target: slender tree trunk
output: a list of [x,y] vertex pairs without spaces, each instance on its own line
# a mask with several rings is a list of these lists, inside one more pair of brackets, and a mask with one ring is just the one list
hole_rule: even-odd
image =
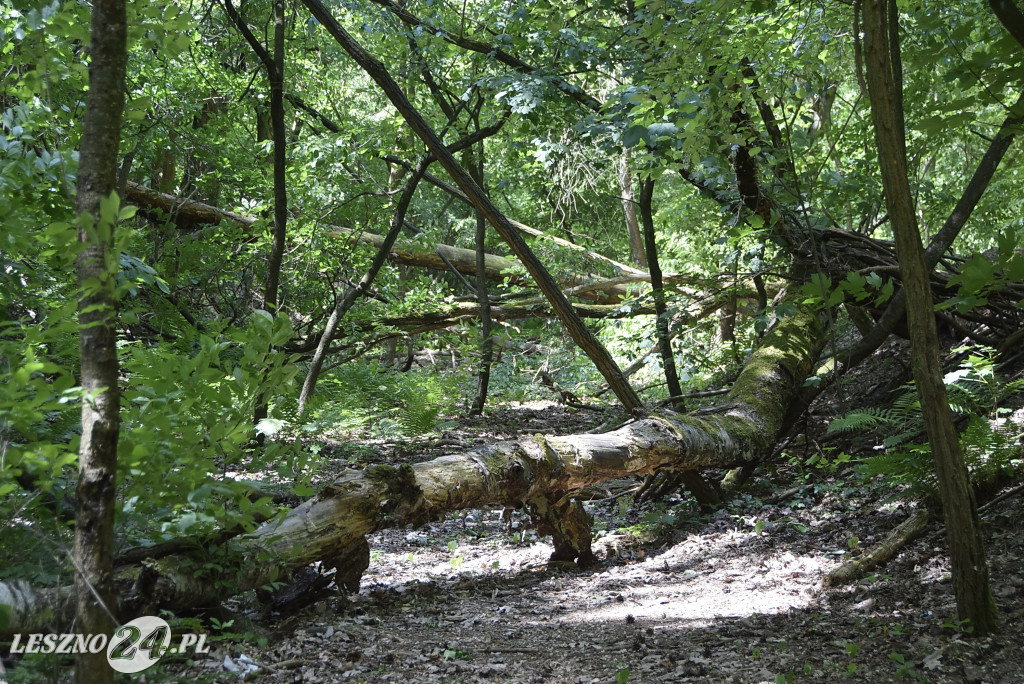
[[[478,373],[477,392],[470,412],[476,415],[482,414],[488,391],[490,373],[493,360],[492,322],[488,289],[488,279],[486,273],[486,261],[485,242],[487,221],[482,212],[475,209],[476,225],[475,241],[476,253],[476,286],[480,310],[480,359]],[[467,152],[467,166],[473,174],[475,180],[480,187],[484,187],[484,170],[483,143],[481,143],[479,152],[475,159]]]
[[[659,261],[653,217],[652,201],[655,182],[652,177],[641,181],[640,189],[640,214],[643,227],[644,243],[651,280],[656,314],[656,334],[658,339],[668,391],[670,397],[679,397],[682,393],[671,345],[671,337],[669,329],[669,319],[665,299],[662,274]],[[694,496],[700,505],[705,508],[719,504],[720,498],[717,493],[704,479],[700,473],[694,470],[686,470],[678,473],[678,478]],[[677,400],[677,407],[682,406],[682,400]]]
[[[277,313],[280,303],[280,275],[285,247],[287,224],[286,147],[286,132],[283,90],[284,64],[284,0],[275,0],[273,7],[274,41],[273,68],[267,67],[271,88],[270,108],[273,143],[274,214],[272,243],[268,261],[264,295],[264,308],[273,315]],[[257,426],[268,414],[268,397],[262,393],[255,402],[253,421]],[[264,433],[260,432],[257,439],[262,443]]]
[[652,202],[655,180],[651,178],[642,181],[640,188],[640,212],[644,230],[644,238],[656,313],[656,332],[659,342],[665,375],[668,386],[669,396],[678,396],[682,394],[671,346],[671,338],[669,334],[669,320],[664,294],[662,274],[658,257],[653,219]]
[[951,556],[953,583],[960,620],[969,620],[975,635],[987,634],[998,627],[997,615],[989,584],[988,571],[975,500],[963,460],[944,385],[927,263],[923,251],[907,175],[898,37],[896,0],[866,0],[863,6],[866,68],[879,161],[889,214],[894,233],[907,305],[907,316],[911,339],[912,369],[922,407],[939,482]]
[[[273,148],[272,158],[274,186],[274,208],[273,237],[264,289],[264,309],[273,315],[278,312],[280,273],[285,246],[287,226],[286,137],[283,85],[284,74],[285,34],[284,0],[274,0],[273,8],[274,36],[273,54],[271,55],[250,30],[244,18],[236,12],[230,0],[222,0],[225,11],[262,62],[270,83],[270,113]],[[254,410],[254,423],[258,423],[268,415],[267,398],[262,395],[257,398]]]
[[[116,347],[116,327],[115,274],[118,262],[113,243],[116,212],[101,219],[101,203],[106,202],[115,188],[125,84],[127,26],[125,0],[97,0],[93,3],[88,94],[83,126],[78,174],[76,208],[79,215],[79,239],[85,246],[77,260],[77,273],[80,290],[79,311],[81,366],[81,383],[86,395],[82,408],[82,433],[79,451],[79,472],[76,493],[76,518],[73,556],[76,569],[77,631],[83,634],[113,634],[116,601],[113,580],[114,522],[119,421],[118,361]],[[78,654],[76,676],[79,683],[113,682],[113,670],[109,667],[105,652]]]
[[267,65],[271,89],[271,118],[273,137],[274,220],[273,225],[273,240],[268,262],[268,270],[264,298],[264,307],[272,314],[276,314],[280,301],[279,285],[281,267],[285,248],[287,221],[286,150],[286,132],[283,91],[285,40],[284,0],[275,0],[273,5],[274,35],[274,51],[272,65]]
[[618,177],[619,181],[621,199],[633,263],[638,268],[647,269],[647,259],[644,247],[645,243],[643,234],[638,221],[632,180],[630,159],[631,155],[630,148],[624,148],[621,158]]
[[577,345],[591,360],[606,380],[619,401],[628,412],[643,412],[643,404],[607,350],[579,318],[553,278],[529,247],[514,225],[490,200],[445,146],[437,134],[412,105],[383,64],[364,49],[338,22],[319,0],[302,0],[304,4],[339,44],[381,88],[398,111],[477,209],[483,213],[522,263],[552,306],[566,330]]

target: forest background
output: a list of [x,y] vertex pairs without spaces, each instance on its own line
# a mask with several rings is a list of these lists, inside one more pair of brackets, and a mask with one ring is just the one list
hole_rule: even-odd
[[[98,12],[79,2],[14,4],[3,7],[0,140],[2,237],[0,449],[2,579],[31,600],[2,604],[11,630],[63,596],[77,556],[80,579],[115,605],[114,556],[153,568],[154,548],[223,547],[224,557],[198,561],[223,596],[246,586],[226,570],[252,549],[231,546],[301,501],[330,500],[323,470],[353,434],[402,439],[449,429],[490,403],[544,396],[609,411],[608,427],[632,424],[600,448],[582,438],[587,455],[618,454],[602,475],[657,475],[711,506],[793,431],[806,407],[897,331],[911,337],[918,402],[915,426],[890,443],[896,483],[916,483],[922,453],[939,465],[932,508],[944,510],[956,554],[983,576],[953,573],[960,614],[983,634],[997,625],[963,459],[924,447],[960,443],[974,473],[1012,473],[1020,449],[1002,409],[1020,387],[1000,379],[999,369],[1016,360],[1023,333],[1019,132],[1023,16],[1013,3],[794,2],[498,3],[222,2],[126,5],[123,87],[97,88]],[[589,560],[573,494],[583,483],[559,471],[554,483],[503,492],[486,503],[530,505],[566,560]],[[121,120],[106,169],[108,185],[82,219],[89,93],[108,95]],[[727,444],[681,436],[669,447],[656,437],[639,467],[634,439],[654,421],[732,413],[750,410],[724,428]],[[392,494],[429,488],[399,468],[370,472]],[[101,533],[96,578],[88,578],[81,535],[94,524]],[[105,450],[106,490],[84,495],[89,459]],[[835,431],[895,421],[894,415],[864,408]],[[195,604],[180,582],[164,606],[138,600],[135,609]],[[335,559],[353,553],[354,532],[320,553]],[[105,441],[91,438],[92,411],[107,412]],[[947,384],[965,421],[952,438]],[[938,367],[940,334],[963,345]],[[414,506],[394,519],[374,518],[376,526],[424,517]],[[85,526],[86,508],[110,507]],[[464,486],[455,469],[445,491]],[[446,508],[431,500],[428,517]]]

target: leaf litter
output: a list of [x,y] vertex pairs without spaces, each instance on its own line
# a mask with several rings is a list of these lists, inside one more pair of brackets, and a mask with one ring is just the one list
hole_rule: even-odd
[[[387,529],[370,536],[371,562],[356,595],[329,591],[293,615],[273,614],[250,597],[231,604],[241,623],[266,640],[224,641],[202,660],[172,667],[177,677],[218,681],[463,683],[482,682],[595,684],[609,682],[863,682],[1024,683],[1024,531],[1019,498],[1009,497],[985,513],[985,527],[993,589],[1003,625],[997,635],[973,639],[957,621],[944,538],[935,523],[897,557],[857,584],[827,589],[822,582],[826,572],[870,546],[909,515],[909,506],[878,505],[885,493],[852,499],[838,475],[800,478],[799,470],[781,463],[765,469],[721,509],[707,515],[677,493],[661,503],[633,505],[628,495],[605,492],[587,506],[595,518],[597,565],[586,569],[548,563],[550,539],[537,536],[518,512],[508,524],[500,510],[472,510],[417,529]],[[591,429],[602,417],[547,402],[495,408],[483,418],[462,420],[459,429],[410,450],[409,444],[374,444],[374,453],[385,460],[432,458],[496,439],[543,431],[564,434]],[[259,670],[227,672],[224,660],[245,655]]]

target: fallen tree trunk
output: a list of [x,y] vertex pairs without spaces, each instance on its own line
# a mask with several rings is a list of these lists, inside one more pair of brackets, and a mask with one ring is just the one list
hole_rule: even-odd
[[[366,324],[358,323],[351,324],[353,330],[368,331],[384,326],[402,329],[407,333],[447,328],[479,318],[479,304],[475,302],[455,302],[433,311],[410,312],[402,316],[380,318]],[[556,314],[544,299],[539,298],[521,301],[511,301],[491,305],[491,318],[502,321],[535,318],[556,318]],[[586,319],[621,319],[644,315],[654,315],[656,311],[652,302],[648,301],[627,306],[604,304],[577,304],[573,306],[580,317]],[[728,303],[725,296],[720,295],[716,297],[707,297],[693,303],[693,307],[671,311],[671,326],[691,325],[708,317]]]
[[[203,225],[216,224],[225,221],[249,230],[257,222],[256,218],[239,214],[194,200],[156,191],[130,181],[126,187],[127,201],[139,207],[139,213],[153,219],[169,216],[176,227],[182,230],[194,230]],[[389,259],[394,263],[446,272],[453,268],[463,275],[476,276],[476,251],[444,244],[437,244],[434,252],[400,240],[391,250]],[[616,303],[629,296],[629,285],[650,278],[630,268],[628,277],[622,280],[605,278],[594,274],[572,277],[565,282],[564,286],[580,288],[575,296],[601,303]],[[516,260],[492,254],[485,254],[485,273],[488,279],[499,282],[507,279],[512,283],[530,282],[529,276],[521,272]],[[347,227],[330,225],[328,234],[337,239],[349,238],[380,248],[384,242],[384,236]],[[542,232],[530,229],[529,233],[544,236]],[[618,262],[608,262],[617,267]]]
[[[352,586],[368,563],[369,553],[365,535],[386,527],[423,523],[456,510],[494,505],[527,506],[544,534],[552,534],[555,550],[552,560],[591,562],[590,518],[573,493],[586,486],[607,480],[663,470],[692,471],[704,468],[755,464],[769,451],[783,425],[786,410],[820,354],[824,337],[818,316],[804,312],[784,319],[765,337],[721,405],[686,415],[663,413],[640,418],[610,433],[536,437],[495,444],[409,466],[372,466],[363,471],[351,471],[322,489],[317,496],[246,536],[233,540],[230,557],[243,559],[234,575],[205,576],[194,572],[196,565],[176,556],[156,560],[120,576],[122,616],[158,613],[160,609],[179,610],[221,601],[231,593],[264,586],[292,570],[319,561],[339,569],[339,583]],[[0,613],[9,612],[8,625],[0,625],[0,637],[42,629],[67,619],[67,589],[36,590],[23,583],[0,583]],[[215,552],[207,548],[204,558]]]
[[899,551],[922,532],[927,526],[930,517],[927,509],[918,509],[910,517],[889,533],[882,541],[869,552],[856,559],[847,561],[827,574],[824,581],[826,586],[836,586],[852,582],[861,578],[865,573],[886,562],[896,555]]

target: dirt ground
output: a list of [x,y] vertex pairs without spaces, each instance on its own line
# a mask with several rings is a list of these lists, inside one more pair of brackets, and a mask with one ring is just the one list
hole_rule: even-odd
[[[703,514],[687,496],[676,494],[660,502],[638,504],[631,491],[638,483],[619,480],[592,492],[599,564],[589,568],[549,565],[550,539],[537,537],[518,512],[506,523],[500,510],[470,511],[423,528],[385,530],[371,536],[371,564],[356,595],[343,595],[332,587],[292,615],[271,613],[251,599],[238,601],[232,631],[247,631],[265,639],[267,644],[227,639],[193,665],[172,664],[164,671],[177,680],[289,682],[515,683],[800,682],[1024,683],[1024,528],[1020,496],[1009,486],[1005,498],[982,511],[993,586],[1004,628],[995,636],[975,639],[958,626],[943,532],[936,522],[893,560],[855,585],[826,589],[822,579],[829,570],[869,548],[910,514],[912,505],[879,504],[886,492],[865,488],[850,479],[848,466],[810,468],[790,452],[764,468],[719,510]],[[569,433],[594,428],[605,416],[542,402],[496,408],[479,420],[462,419],[458,429],[418,445],[377,443],[362,451],[380,459],[429,458],[493,439],[540,432]]]

